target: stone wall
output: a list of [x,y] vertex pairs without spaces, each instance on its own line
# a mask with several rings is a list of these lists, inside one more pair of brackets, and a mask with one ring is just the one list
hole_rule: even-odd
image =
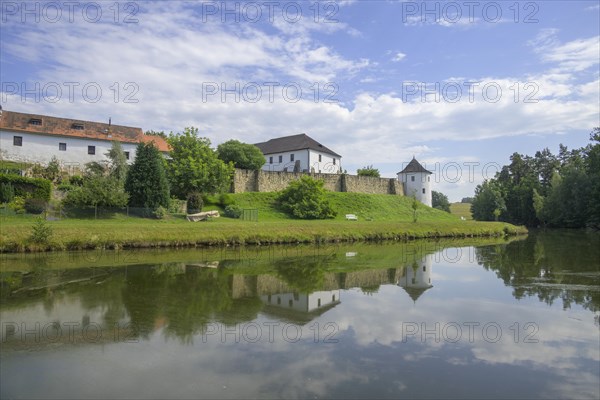
[[[388,194],[403,195],[403,191],[401,183],[397,179],[391,178],[383,178],[369,177],[341,174],[313,174],[307,174],[313,178],[323,180],[325,189],[332,191],[339,192],[367,193],[372,194]],[[234,175],[231,190],[232,193],[255,192],[273,192],[285,189],[292,181],[300,179],[305,173],[284,172],[262,171],[264,170],[254,171],[236,169]]]

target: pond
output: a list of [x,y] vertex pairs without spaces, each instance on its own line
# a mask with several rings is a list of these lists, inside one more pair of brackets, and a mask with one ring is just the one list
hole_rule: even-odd
[[281,247],[258,247],[156,251],[100,251],[38,255],[3,255],[2,260],[0,381],[2,398],[471,398],[600,398],[600,235],[577,232],[534,232],[523,238],[514,239]]

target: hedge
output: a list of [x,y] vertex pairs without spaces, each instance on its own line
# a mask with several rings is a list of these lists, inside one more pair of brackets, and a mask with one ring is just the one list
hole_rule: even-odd
[[51,196],[52,186],[51,182],[48,180],[40,178],[30,178],[14,175],[4,174],[0,174],[0,183],[9,183],[14,187],[15,196],[20,196],[26,198],[35,198],[49,201]]

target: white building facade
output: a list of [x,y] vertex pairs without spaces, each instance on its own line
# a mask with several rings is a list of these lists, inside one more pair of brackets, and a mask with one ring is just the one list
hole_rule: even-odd
[[403,186],[405,196],[416,197],[417,200],[431,208],[432,204],[431,177],[432,172],[426,170],[414,157],[403,170],[397,174],[399,182],[401,182]]
[[289,136],[268,140],[270,141],[255,144],[263,153],[266,161],[262,168],[263,170],[270,171],[304,172],[319,173],[341,173],[341,156],[304,134]]

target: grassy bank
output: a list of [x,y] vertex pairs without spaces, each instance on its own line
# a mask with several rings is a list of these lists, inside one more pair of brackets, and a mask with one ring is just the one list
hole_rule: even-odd
[[459,217],[463,217],[467,220],[473,220],[472,216],[470,208],[471,208],[471,204],[469,203],[454,203],[450,204],[450,210],[452,214],[457,216]]
[[[503,223],[464,221],[450,214],[423,206],[418,208],[418,222],[412,222],[411,199],[395,196],[346,193],[327,193],[339,215],[333,220],[295,220],[289,218],[273,207],[274,193],[246,193],[234,195],[235,202],[243,208],[254,208],[259,210],[259,221],[254,222],[225,218],[218,218],[208,222],[190,223],[182,216],[171,216],[164,220],[158,220],[119,216],[107,219],[67,219],[49,222],[53,232],[47,244],[35,244],[29,238],[35,216],[5,216],[0,219],[0,252],[14,252],[111,248],[141,248],[234,245],[245,244],[312,243],[351,241],[407,240],[421,238],[450,238],[496,236],[525,233],[526,229]],[[346,221],[344,216],[347,212],[358,215],[360,221]],[[205,210],[219,208],[208,205]]]

